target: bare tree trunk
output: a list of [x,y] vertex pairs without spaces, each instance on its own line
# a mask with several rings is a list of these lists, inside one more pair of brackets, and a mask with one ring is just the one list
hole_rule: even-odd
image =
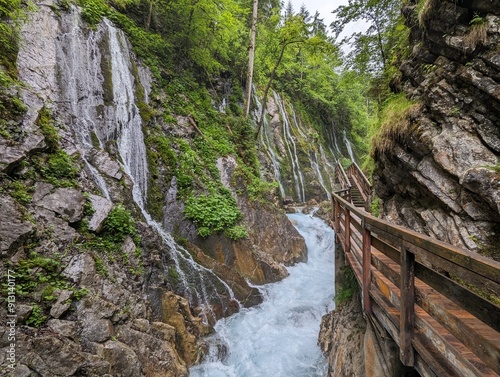
[[147,31],[149,31],[150,27],[151,20],[152,16],[153,8],[153,4],[154,0],[150,0],[150,4],[149,11],[146,22],[145,29]]
[[245,109],[244,113],[244,117],[247,118],[249,114],[251,101],[251,95],[253,79],[253,73],[255,53],[256,30],[257,22],[258,0],[253,0],[253,8],[251,28],[251,39],[249,49],[249,58],[247,78],[246,87],[246,95],[244,103],[244,107]]

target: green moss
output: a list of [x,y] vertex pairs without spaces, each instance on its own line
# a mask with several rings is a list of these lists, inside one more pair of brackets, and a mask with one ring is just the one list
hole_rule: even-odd
[[56,128],[50,112],[44,105],[39,111],[36,123],[40,128],[43,135],[46,143],[50,150],[54,150],[59,147],[60,137]]
[[349,302],[355,293],[360,289],[353,270],[350,266],[341,267],[341,272],[339,278],[340,287],[335,297],[335,301],[338,308]]
[[75,180],[78,176],[80,172],[80,168],[76,161],[65,152],[59,149],[58,151],[47,156],[39,156],[34,161],[36,168],[44,180],[58,187],[73,187],[77,184]]
[[20,203],[23,204],[28,204],[31,202],[32,198],[31,194],[29,193],[25,183],[23,182],[18,181],[14,181],[10,183],[9,187],[11,191],[10,190],[10,195]]

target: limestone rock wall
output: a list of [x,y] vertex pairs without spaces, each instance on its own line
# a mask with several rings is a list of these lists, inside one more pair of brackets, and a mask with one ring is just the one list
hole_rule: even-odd
[[392,221],[458,246],[500,259],[498,244],[500,237],[500,175],[499,168],[500,146],[500,1],[457,1],[429,1],[429,11],[418,14],[417,2],[405,6],[403,10],[407,24],[411,29],[411,55],[401,64],[402,81],[394,84],[410,98],[422,104],[421,111],[410,119],[416,130],[408,137],[396,143],[390,151],[375,154],[374,184],[377,195],[383,200],[383,216]]
[[[214,320],[240,310],[236,298],[246,307],[262,301],[258,290],[249,286],[246,279],[258,284],[282,279],[287,274],[282,264],[291,264],[305,259],[305,243],[283,213],[270,205],[251,203],[246,195],[237,197],[249,228],[250,238],[236,243],[223,236],[214,236],[207,241],[197,237],[194,225],[183,217],[183,202],[176,199],[175,176],[160,195],[165,199],[163,226],[167,230],[182,229],[188,241],[183,252],[191,255],[181,261],[196,264],[197,272],[209,270],[214,272],[192,280],[178,274],[171,252],[175,246],[172,237],[163,237],[158,224],[151,220],[143,206],[148,186],[141,121],[138,108],[132,101],[142,91],[142,100],[147,102],[153,83],[147,69],[135,56],[124,34],[107,20],[93,28],[83,23],[78,7],[58,8],[63,2],[42,0],[21,27],[23,39],[18,61],[19,77],[26,85],[17,89],[28,110],[15,120],[16,138],[0,135],[0,274],[3,280],[11,270],[18,288],[11,295],[17,299],[11,313],[3,290],[0,301],[0,322],[5,324],[10,315],[16,315],[16,370],[6,357],[11,343],[7,326],[0,329],[0,374],[22,376],[186,376],[190,365],[198,362],[204,353],[200,338],[208,333]],[[116,238],[112,231],[103,230],[103,225],[116,207],[126,209],[135,221],[138,237]],[[189,295],[202,281],[217,293],[208,304],[211,318],[200,316],[204,305]],[[110,54],[113,42],[121,57]],[[127,139],[122,134],[126,132],[134,134]],[[180,138],[185,125],[179,124]],[[228,287],[232,288],[235,297],[230,297]],[[221,173],[231,173],[229,165]],[[131,153],[120,153],[128,147]]]

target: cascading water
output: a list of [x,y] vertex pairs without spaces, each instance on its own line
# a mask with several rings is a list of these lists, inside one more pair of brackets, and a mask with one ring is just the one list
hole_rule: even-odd
[[322,146],[322,145],[319,146],[321,158],[330,182],[330,186],[331,190],[333,190],[335,186],[334,177],[335,179],[335,167],[331,164],[327,158],[324,150]]
[[348,153],[352,162],[356,161],[355,158],[352,147],[351,143],[347,137],[347,134],[345,128],[344,130],[343,137]]
[[330,191],[326,186],[324,179],[319,166],[317,156],[316,154],[313,150],[310,154],[310,162],[319,181],[326,194],[328,199],[330,199],[331,195],[330,196]]
[[[264,115],[263,122],[263,129],[260,134],[260,142],[264,147],[265,152],[270,160],[272,165],[273,171],[274,176],[278,183],[281,196],[283,198],[286,196],[284,186],[282,182],[280,167],[280,161],[275,153],[273,144],[275,144],[270,141],[274,139],[273,138],[272,131],[268,119]],[[262,112],[262,104],[257,96],[254,93],[253,98],[257,108],[256,112],[254,114],[254,119],[259,119],[259,117]],[[253,88],[252,92],[255,93],[255,88]]]
[[[61,80],[72,84],[62,89],[61,104],[66,104],[77,146],[91,173],[105,196],[109,197],[109,191],[104,178],[87,160],[87,156],[96,148],[103,149],[110,142],[116,141],[122,168],[133,182],[132,196],[148,224],[157,231],[170,252],[169,256],[175,267],[175,274],[181,282],[180,287],[192,306],[199,307],[204,322],[213,322],[217,319],[210,306],[218,304],[224,307],[223,296],[239,305],[229,286],[211,271],[195,262],[190,254],[173,240],[172,236],[164,230],[160,224],[152,219],[146,208],[148,168],[140,114],[135,102],[136,81],[141,80],[133,74],[133,56],[126,38],[122,31],[115,28],[110,21],[105,19],[95,31],[90,31],[86,36],[80,25],[80,16],[78,11],[73,11],[71,20],[66,26],[67,32],[63,34],[59,48],[59,56]],[[149,83],[144,83],[144,97],[147,101]],[[105,93],[103,89],[105,80],[108,80],[108,90],[112,93]],[[165,272],[169,273],[170,267],[165,263]]]
[[334,274],[334,236],[332,230],[322,221],[309,215],[293,214],[288,216],[304,238],[308,249],[308,261],[289,268],[290,275],[280,282],[263,286],[264,302],[259,306],[243,310],[232,316],[218,321],[215,327],[216,333],[210,340],[210,351],[205,361],[201,365],[191,368],[190,373],[191,377],[258,377],[265,376],[288,377],[318,377],[325,376],[327,372],[327,365],[317,344],[321,316],[333,308]]
[[301,170],[300,165],[297,154],[297,147],[294,139],[291,133],[290,129],[290,125],[286,111],[283,102],[277,93],[273,92],[275,101],[278,106],[282,118],[283,130],[283,140],[286,145],[289,155],[292,166],[292,171],[294,179],[295,188],[298,200],[302,202],[305,201],[305,190],[303,174]]

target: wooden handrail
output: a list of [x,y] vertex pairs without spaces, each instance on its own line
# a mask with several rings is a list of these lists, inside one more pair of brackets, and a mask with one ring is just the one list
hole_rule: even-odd
[[336,183],[337,181],[340,185],[342,189],[350,189],[351,187],[348,177],[344,169],[340,163],[341,162],[337,162],[335,170],[335,175]]
[[365,313],[378,321],[400,347],[400,359],[404,365],[414,367],[423,376],[500,376],[500,305],[500,263],[374,217],[350,203],[337,193],[332,193],[332,225],[335,229],[336,239],[343,246],[347,261],[354,271],[363,293],[363,306]]
[[347,173],[348,177],[352,179],[360,192],[365,202],[365,206],[367,209],[371,201],[372,191],[372,186],[370,182],[356,162],[352,162],[348,169]]

